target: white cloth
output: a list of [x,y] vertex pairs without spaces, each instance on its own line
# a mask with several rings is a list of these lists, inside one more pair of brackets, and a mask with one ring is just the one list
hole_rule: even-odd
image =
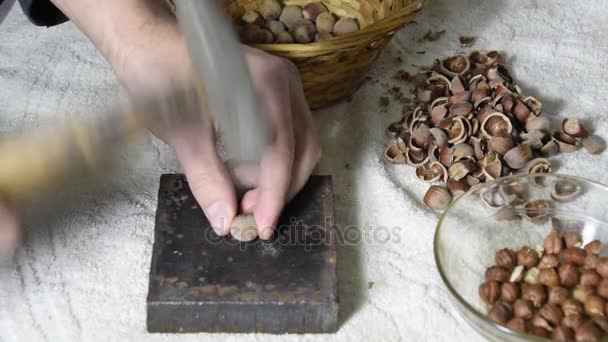
[[[278,336],[207,334],[174,335],[146,334],[145,307],[159,174],[180,171],[172,151],[151,136],[144,139],[142,152],[126,151],[121,155],[123,172],[104,192],[88,191],[58,196],[56,200],[76,203],[52,221],[32,220],[13,264],[0,265],[0,341],[229,341],[282,340],[303,341],[319,339],[393,341],[482,340],[451,307],[450,296],[436,271],[432,242],[437,215],[420,204],[427,185],[415,181],[411,168],[386,165],[382,159],[385,126],[400,117],[401,106],[393,101],[388,112],[381,111],[377,101],[392,85],[400,85],[406,93],[408,87],[391,78],[398,69],[415,70],[410,64],[429,65],[434,58],[460,52],[459,34],[479,36],[475,48],[504,50],[513,75],[526,92],[544,101],[545,115],[555,118],[556,124],[565,116],[577,116],[608,141],[608,91],[605,74],[608,60],[608,2],[601,0],[586,1],[496,0],[434,0],[417,20],[397,34],[369,75],[380,82],[366,82],[350,101],[317,112],[324,152],[319,172],[334,175],[337,221],[343,228],[354,224],[363,232],[392,231],[389,242],[365,240],[358,244],[338,246],[342,325],[334,336]],[[80,112],[102,111],[120,98],[120,89],[110,68],[92,45],[71,23],[49,29],[33,27],[15,6],[0,29],[0,136],[49,123]],[[553,158],[558,173],[580,175],[608,184],[608,153],[593,157],[581,151]],[[436,42],[417,42],[428,29],[448,31]],[[399,55],[405,62],[400,67],[395,61]]]

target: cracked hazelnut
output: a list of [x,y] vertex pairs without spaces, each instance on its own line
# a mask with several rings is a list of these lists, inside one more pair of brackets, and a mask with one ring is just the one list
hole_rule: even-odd
[[507,282],[502,284],[500,290],[501,288],[501,300],[508,303],[512,303],[519,297],[520,293],[519,286],[515,283],[511,283]]
[[584,268],[587,269],[595,269],[600,258],[598,255],[592,254],[588,254],[585,260]]
[[498,303],[491,308],[488,313],[488,317],[499,324],[504,325],[512,318],[512,314],[511,310],[506,304],[502,303]]
[[514,331],[522,333],[526,333],[527,329],[527,326],[525,321],[521,318],[514,318],[507,322],[506,327]]
[[606,299],[608,299],[608,279],[602,279],[597,286],[597,294],[602,297]]
[[552,304],[546,304],[540,309],[539,314],[544,318],[550,323],[555,326],[555,325],[559,325],[563,316],[562,310],[556,305]]
[[544,248],[547,253],[552,254],[559,254],[561,251],[563,247],[563,242],[561,238],[558,234],[557,231],[554,230],[545,238],[544,243]]
[[548,290],[548,302],[552,304],[556,304],[560,305],[569,298],[569,291],[566,289],[562,287],[556,286],[557,287],[553,287]]
[[486,270],[485,276],[487,281],[491,281],[492,280],[500,282],[505,282],[509,281],[510,274],[508,270],[502,267],[498,266],[492,266]]
[[538,268],[542,270],[544,268],[550,268],[557,267],[559,264],[559,258],[555,255],[549,254],[545,254],[541,259],[538,265]]
[[530,248],[526,246],[521,249],[517,254],[518,265],[523,265],[523,266],[528,269],[534,267],[538,264],[539,260],[539,256],[537,252]]
[[582,303],[574,299],[566,299],[561,305],[562,310],[564,314],[564,316],[581,315],[584,313],[584,308]]
[[608,278],[608,258],[606,257],[600,257],[597,261],[596,267],[596,271],[604,278]]
[[599,341],[602,335],[601,331],[593,321],[589,320],[580,325],[575,334],[576,341]]
[[479,294],[483,301],[489,305],[494,305],[499,298],[501,293],[500,286],[499,282],[493,281],[488,281],[479,286]]
[[604,316],[604,309],[606,302],[603,298],[597,296],[591,295],[593,296],[588,296],[584,304],[585,313],[591,316],[591,315],[595,315]]
[[572,287],[578,284],[579,278],[579,272],[576,266],[572,264],[564,264],[559,266],[558,271],[559,276],[561,285],[565,287]]
[[558,326],[553,329],[551,336],[551,339],[555,341],[561,341],[565,342],[570,341],[574,341],[575,335],[573,330],[567,327],[562,326]]
[[587,254],[585,250],[575,247],[569,247],[560,253],[562,259],[565,263],[569,263],[574,264],[579,266],[583,266],[584,265]]
[[497,265],[507,269],[512,271],[514,267],[517,266],[517,256],[514,251],[508,248],[505,248],[498,251],[497,252],[495,256],[495,261]]
[[[595,270],[591,269],[586,269],[581,273],[580,278],[580,285],[585,286],[596,286],[599,284],[602,279],[601,277]],[[608,291],[608,286],[607,289]]]
[[547,329],[533,326],[533,327],[530,328],[529,333],[535,336],[541,337],[548,338],[550,337],[550,333]]
[[571,232],[567,232],[563,234],[563,238],[566,248],[576,247],[580,247],[582,243],[582,239],[578,233]]
[[528,283],[529,284],[537,284],[539,280],[539,275],[540,271],[538,268],[534,267],[529,269],[524,277],[524,282]]
[[589,254],[599,254],[603,246],[603,244],[601,241],[597,240],[593,240],[585,245],[584,247],[585,251]]
[[561,324],[565,327],[567,327],[576,331],[585,321],[582,316],[582,314],[575,314],[571,315],[566,315],[562,320]]
[[526,319],[531,319],[533,316],[533,310],[534,310],[531,302],[527,300],[521,299],[517,299],[513,305],[513,313],[515,317]]
[[523,283],[521,287],[522,299],[528,300],[532,302],[533,306],[538,308],[546,301],[547,295],[543,285],[539,284],[532,285]]
[[583,286],[579,285],[572,291],[573,298],[583,303],[591,296],[596,295],[594,287]]
[[538,277],[538,281],[539,283],[544,285],[550,287],[558,286],[560,284],[560,280],[558,275],[554,268],[545,268],[540,270]]

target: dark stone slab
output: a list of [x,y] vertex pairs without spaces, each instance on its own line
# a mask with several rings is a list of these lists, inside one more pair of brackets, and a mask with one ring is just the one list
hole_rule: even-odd
[[271,241],[256,240],[248,243],[241,243],[229,237],[217,237],[194,200],[184,175],[163,175],[161,178],[147,304],[147,327],[149,332],[240,332],[287,333],[334,333],[338,326],[338,307],[332,178],[328,176],[313,176],[301,193],[286,207],[279,221],[277,232]]

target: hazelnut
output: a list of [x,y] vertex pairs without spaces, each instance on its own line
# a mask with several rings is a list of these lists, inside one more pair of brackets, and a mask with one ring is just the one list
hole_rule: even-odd
[[246,12],[241,18],[242,23],[251,24],[255,24],[259,26],[263,26],[264,24],[264,20],[262,16],[257,12],[253,11],[248,11],[250,12]]
[[498,303],[492,307],[489,311],[488,313],[488,317],[499,324],[504,325],[512,318],[512,314],[511,310],[506,304],[502,303]]
[[524,277],[524,282],[528,283],[529,284],[537,284],[538,282],[540,270],[538,268],[534,267],[529,269]]
[[594,135],[592,135],[582,140],[582,144],[583,146],[589,154],[599,154],[603,152],[606,148],[606,144],[604,140],[598,136]]
[[331,13],[323,13],[316,18],[316,22],[317,30],[320,33],[331,33],[335,24],[336,21],[334,17]]
[[522,295],[522,299],[528,300],[532,302],[533,306],[538,308],[546,301],[547,295],[544,286],[540,284],[536,284],[532,285],[523,283],[521,289]]
[[275,41],[276,44],[291,44],[295,42],[292,35],[288,32],[284,31],[286,32],[281,32],[278,34],[277,35]]
[[561,304],[569,298],[569,291],[566,289],[562,287],[556,286],[557,287],[553,287],[548,290],[548,302],[552,304],[556,304],[560,305]]
[[489,305],[494,305],[499,298],[501,293],[500,284],[495,281],[488,281],[479,286],[479,295],[483,301]]
[[576,341],[599,341],[602,336],[601,330],[597,326],[592,320],[589,320],[580,325],[575,334]]
[[584,268],[587,269],[595,269],[600,258],[598,255],[592,254],[588,254],[585,260]]
[[521,249],[517,254],[517,260],[519,265],[522,265],[526,268],[530,268],[535,267],[538,263],[539,261],[539,257],[536,251],[526,246]]
[[509,280],[510,274],[508,270],[502,267],[498,266],[492,266],[486,270],[485,276],[487,281],[491,281],[492,280],[500,282],[508,282]]
[[564,314],[564,316],[581,315],[584,313],[583,303],[573,299],[566,299],[561,305],[562,310]]
[[608,257],[600,257],[597,261],[596,267],[596,271],[604,278],[608,278]]
[[545,338],[549,338],[550,337],[550,333],[547,329],[533,326],[529,329],[529,333],[532,335]]
[[579,272],[576,266],[572,264],[564,264],[559,266],[558,271],[559,276],[560,280],[562,286],[567,287],[572,287],[578,284],[579,278]]
[[555,326],[555,325],[559,325],[563,316],[562,310],[557,305],[551,304],[546,304],[540,309],[539,314],[544,318],[550,323]]
[[515,283],[508,283],[508,282],[502,284],[500,290],[501,288],[501,300],[508,303],[513,303],[519,297],[520,293],[519,286]]
[[510,329],[514,331],[522,333],[526,333],[527,329],[527,326],[525,321],[521,318],[514,318],[507,322],[505,326]]
[[608,320],[606,317],[602,316],[593,316],[591,318],[596,325],[605,333],[607,333],[608,331]]
[[534,310],[531,302],[527,300],[521,299],[517,299],[513,305],[513,313],[515,317],[526,319],[531,319],[533,316],[533,310]]
[[545,254],[541,259],[537,267],[541,269],[545,268],[549,268],[556,267],[559,265],[559,258],[555,255],[549,254]]
[[316,32],[316,28],[312,22],[306,19],[300,19],[293,23],[290,30],[294,39],[296,43],[305,44],[309,43],[313,41]]
[[258,237],[257,229],[257,225],[255,219],[253,215],[249,215],[243,214],[235,217],[232,223],[230,228],[230,232],[233,238],[239,241],[246,242],[252,241]]
[[530,323],[531,323],[532,326],[539,327],[547,329],[551,329],[551,327],[548,321],[543,317],[537,314],[538,315],[534,315]]
[[242,27],[240,34],[240,39],[242,43],[247,44],[262,44],[266,43],[268,39],[272,36],[271,32],[258,26],[254,24],[247,24]]
[[322,32],[315,34],[315,42],[324,42],[332,39],[333,38],[334,38],[332,34],[330,33]]
[[608,279],[602,279],[597,286],[597,294],[602,297],[606,299],[608,299]]
[[444,209],[448,207],[452,200],[452,196],[448,190],[440,186],[433,185],[429,188],[426,193],[423,199],[424,203],[431,209]]
[[575,314],[573,315],[566,315],[562,320],[561,324],[565,327],[567,327],[576,331],[580,325],[586,321],[582,318],[582,314]]
[[284,7],[279,18],[280,21],[291,31],[295,23],[300,20],[304,20],[302,9],[300,6],[294,5],[289,5]]
[[513,270],[517,264],[517,256],[514,251],[508,248],[504,248],[496,252],[495,257],[496,266],[497,265],[503,267],[509,270]]
[[563,242],[561,238],[558,234],[556,230],[554,230],[545,238],[544,243],[544,248],[547,253],[552,254],[559,254],[561,251],[563,247]]
[[509,281],[512,282],[519,282],[523,280],[524,276],[524,267],[521,265],[517,265],[513,270],[513,271],[510,276]]
[[560,284],[560,280],[558,275],[554,268],[545,268],[540,270],[538,277],[538,281],[539,283],[544,285],[550,287],[558,286]]
[[604,299],[598,296],[590,295],[592,296],[588,296],[584,304],[585,313],[591,316],[594,315],[604,316],[604,309],[606,302]]
[[575,335],[574,331],[571,329],[567,327],[562,326],[558,326],[552,331],[551,338],[552,340],[557,341],[561,341],[565,342],[570,341],[574,341]]
[[578,285],[572,292],[573,298],[583,303],[591,296],[596,295],[594,287],[590,287]]
[[603,246],[603,244],[601,241],[597,240],[593,240],[584,246],[585,251],[589,254],[599,254]]
[[328,12],[327,9],[323,3],[319,2],[313,2],[304,6],[303,10],[303,14],[304,18],[308,19],[314,22],[317,18],[320,15]]
[[284,24],[277,20],[270,20],[266,22],[266,28],[271,31],[273,35],[277,36],[281,33],[286,31]]
[[585,286],[597,286],[600,282],[602,278],[601,277],[595,270],[591,269],[586,269],[581,273],[580,278],[580,285]]
[[566,248],[579,247],[582,245],[582,241],[581,236],[577,233],[571,232],[567,232],[563,234],[563,238]]
[[262,16],[266,19],[270,18],[273,19],[278,19],[282,11],[282,7],[280,2],[277,0],[264,0],[261,6],[261,12]]
[[569,263],[574,264],[579,266],[583,266],[584,265],[587,254],[585,250],[575,247],[570,247],[566,249],[560,254],[562,259],[565,263]]
[[333,31],[333,33],[337,36],[341,36],[358,31],[359,27],[357,23],[354,19],[350,18],[345,18],[338,20],[334,26]]

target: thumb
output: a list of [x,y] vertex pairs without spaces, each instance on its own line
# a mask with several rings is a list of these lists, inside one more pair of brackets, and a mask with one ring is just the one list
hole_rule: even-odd
[[190,146],[174,142],[174,147],[181,162],[191,190],[195,198],[203,210],[208,220],[216,233],[221,236],[227,235],[230,231],[230,226],[236,214],[237,208],[236,196],[234,186],[230,176],[217,152],[213,143],[205,144],[198,149],[194,149]]

